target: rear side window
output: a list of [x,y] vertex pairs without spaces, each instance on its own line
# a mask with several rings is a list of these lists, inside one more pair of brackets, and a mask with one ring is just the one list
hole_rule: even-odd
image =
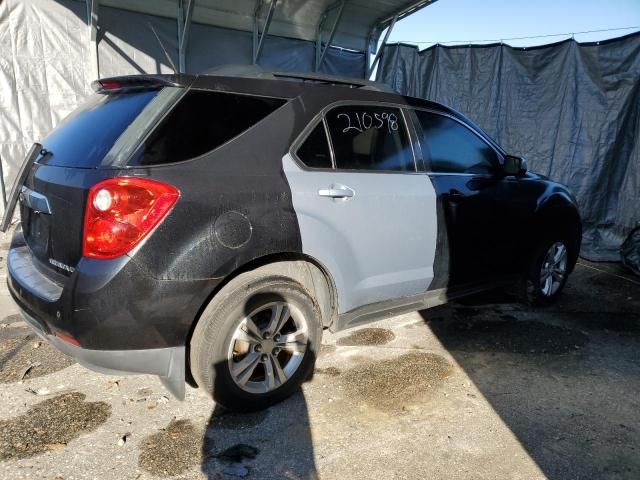
[[477,135],[466,127],[447,117],[424,111],[415,111],[422,127],[421,144],[423,153],[431,172],[483,174],[489,174],[495,171],[498,161],[496,152],[483,140]]
[[250,128],[285,103],[285,100],[208,91],[191,90],[182,98],[129,161],[129,165],[140,165],[149,166],[183,161],[202,155],[220,146]]
[[319,168],[332,169],[332,164],[330,150],[324,125],[321,121],[309,135],[297,151],[297,156],[307,167],[314,168]]
[[93,168],[99,166],[105,156],[120,136],[142,111],[158,94],[159,90],[130,93],[110,94],[98,93],[91,95],[86,102],[71,114],[41,142],[43,147],[51,153],[41,161],[49,165],[68,167]]
[[334,108],[326,116],[327,122],[335,156],[336,169],[378,171],[410,172],[415,171],[413,155],[408,136],[401,112],[398,108],[366,105],[354,105]]

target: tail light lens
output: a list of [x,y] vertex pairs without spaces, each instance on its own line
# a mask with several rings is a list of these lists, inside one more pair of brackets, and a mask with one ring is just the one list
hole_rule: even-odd
[[179,191],[173,186],[153,180],[133,177],[121,177],[106,180],[94,185],[89,192],[84,221],[83,256],[98,259],[112,259],[126,254],[138,244],[169,212],[179,197]]

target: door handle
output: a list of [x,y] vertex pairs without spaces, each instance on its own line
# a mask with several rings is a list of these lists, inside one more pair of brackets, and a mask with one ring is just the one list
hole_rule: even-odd
[[322,189],[318,190],[318,195],[324,197],[336,198],[341,199],[351,198],[355,196],[355,191],[349,187],[344,186],[340,185],[333,185],[327,189]]

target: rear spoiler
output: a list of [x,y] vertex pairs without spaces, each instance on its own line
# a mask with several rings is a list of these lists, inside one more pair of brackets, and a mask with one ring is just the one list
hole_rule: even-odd
[[112,77],[96,80],[91,83],[92,89],[96,92],[139,90],[155,89],[165,87],[189,87],[193,82],[196,76],[188,75],[133,75],[129,76]]

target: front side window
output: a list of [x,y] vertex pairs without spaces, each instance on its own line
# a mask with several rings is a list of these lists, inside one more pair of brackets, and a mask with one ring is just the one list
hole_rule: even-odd
[[336,169],[397,172],[412,172],[416,170],[412,151],[405,124],[400,109],[392,107],[365,105],[353,105],[334,108],[325,115],[334,151]]
[[481,174],[489,174],[495,172],[498,164],[497,154],[488,144],[477,135],[466,127],[448,117],[425,111],[415,111],[422,128],[420,141],[424,158],[431,172]]
[[182,98],[129,161],[129,165],[141,165],[145,166],[172,163],[194,158],[215,149],[248,129],[269,115],[286,102],[278,99],[211,91],[191,90]]

